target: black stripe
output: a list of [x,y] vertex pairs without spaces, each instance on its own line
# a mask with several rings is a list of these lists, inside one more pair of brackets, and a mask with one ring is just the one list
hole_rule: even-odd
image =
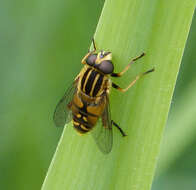
[[[80,122],[78,118],[77,117],[73,115],[73,121],[77,122],[78,123],[80,124],[78,125],[74,125],[75,129],[79,131],[81,133],[85,133],[91,130],[93,126],[90,126],[86,123]],[[87,130],[84,129],[80,126],[83,125],[84,125],[85,128],[87,128]]]
[[97,71],[93,70],[92,71],[88,79],[86,80],[88,80],[85,87],[85,91],[87,95],[89,95],[93,85],[93,83],[97,74],[99,74]]
[[84,125],[86,128],[90,129],[93,127],[91,125],[82,119],[83,115],[82,116],[81,118],[77,118],[74,114],[73,116],[73,120],[79,123]]
[[100,75],[93,90],[93,97],[96,96],[100,89],[102,85],[103,79],[103,75]]
[[79,126],[75,125],[74,124],[74,128],[80,133],[84,133],[89,132],[85,130],[80,127],[80,124]]
[[86,106],[85,104],[82,108],[78,107],[73,101],[73,105],[79,110],[79,113],[84,115],[85,116],[99,117],[101,116],[99,116],[89,112],[87,112]]
[[86,78],[88,74],[91,69],[92,68],[88,68],[84,74],[81,82],[81,91],[83,89]]

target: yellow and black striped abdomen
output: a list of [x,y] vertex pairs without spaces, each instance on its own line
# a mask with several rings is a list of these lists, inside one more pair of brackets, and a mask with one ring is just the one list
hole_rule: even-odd
[[94,69],[90,67],[88,67],[88,68],[84,70],[81,76],[81,80],[79,88],[82,92],[91,97],[93,97],[100,96],[104,90],[103,86],[105,82],[105,76],[101,73]]
[[89,125],[87,118],[87,116],[85,116],[85,115],[81,113],[76,113],[78,114],[73,114],[73,123],[74,127],[78,132],[82,134],[85,133],[86,133],[91,130],[93,126]]
[[78,132],[82,134],[86,133],[92,129],[95,125],[100,115],[103,111],[103,103],[101,102],[100,106],[94,105],[88,105],[87,101],[83,99],[81,94],[80,93],[76,93],[74,96],[71,107],[72,112],[73,122],[74,127]]

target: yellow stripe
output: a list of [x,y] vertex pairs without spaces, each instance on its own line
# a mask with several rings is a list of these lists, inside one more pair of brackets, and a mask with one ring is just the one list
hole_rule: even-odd
[[87,118],[84,116],[82,117],[85,122],[87,122]]
[[73,124],[77,126],[79,126],[81,124],[73,120]]
[[95,78],[90,92],[90,96],[93,96],[94,87],[95,87],[97,81],[100,76],[101,75],[97,73],[96,77]]
[[85,127],[85,126],[81,124],[80,127],[84,130],[89,131],[89,129]]
[[[86,77],[83,88],[83,92],[87,92],[85,90],[86,84],[90,75],[92,72],[92,71],[91,69]],[[84,76],[83,75],[83,77],[84,77]]]
[[78,113],[76,116],[77,118],[81,118],[81,114]]

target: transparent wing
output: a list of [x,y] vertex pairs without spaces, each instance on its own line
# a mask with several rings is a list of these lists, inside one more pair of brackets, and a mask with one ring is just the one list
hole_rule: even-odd
[[96,143],[99,148],[104,154],[108,154],[111,151],[113,142],[112,124],[111,119],[110,109],[108,96],[106,95],[103,97],[106,98],[106,105],[104,111],[102,115],[98,121],[96,125],[92,131],[92,135]]
[[71,114],[71,110],[69,109],[69,105],[71,102],[73,98],[73,96],[76,92],[77,88],[77,80],[75,80],[73,84],[69,87],[65,93],[65,94],[59,102],[56,107],[53,118],[54,120],[55,125],[58,127],[64,127],[65,124],[70,122],[72,118]]

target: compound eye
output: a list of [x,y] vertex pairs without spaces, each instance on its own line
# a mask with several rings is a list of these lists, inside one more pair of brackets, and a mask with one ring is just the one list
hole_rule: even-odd
[[95,63],[97,56],[97,54],[93,54],[87,57],[89,58],[86,59],[86,63],[91,66],[93,66]]
[[99,69],[105,74],[111,74],[113,72],[114,68],[114,67],[111,61],[107,60],[105,60],[101,62],[99,66]]

